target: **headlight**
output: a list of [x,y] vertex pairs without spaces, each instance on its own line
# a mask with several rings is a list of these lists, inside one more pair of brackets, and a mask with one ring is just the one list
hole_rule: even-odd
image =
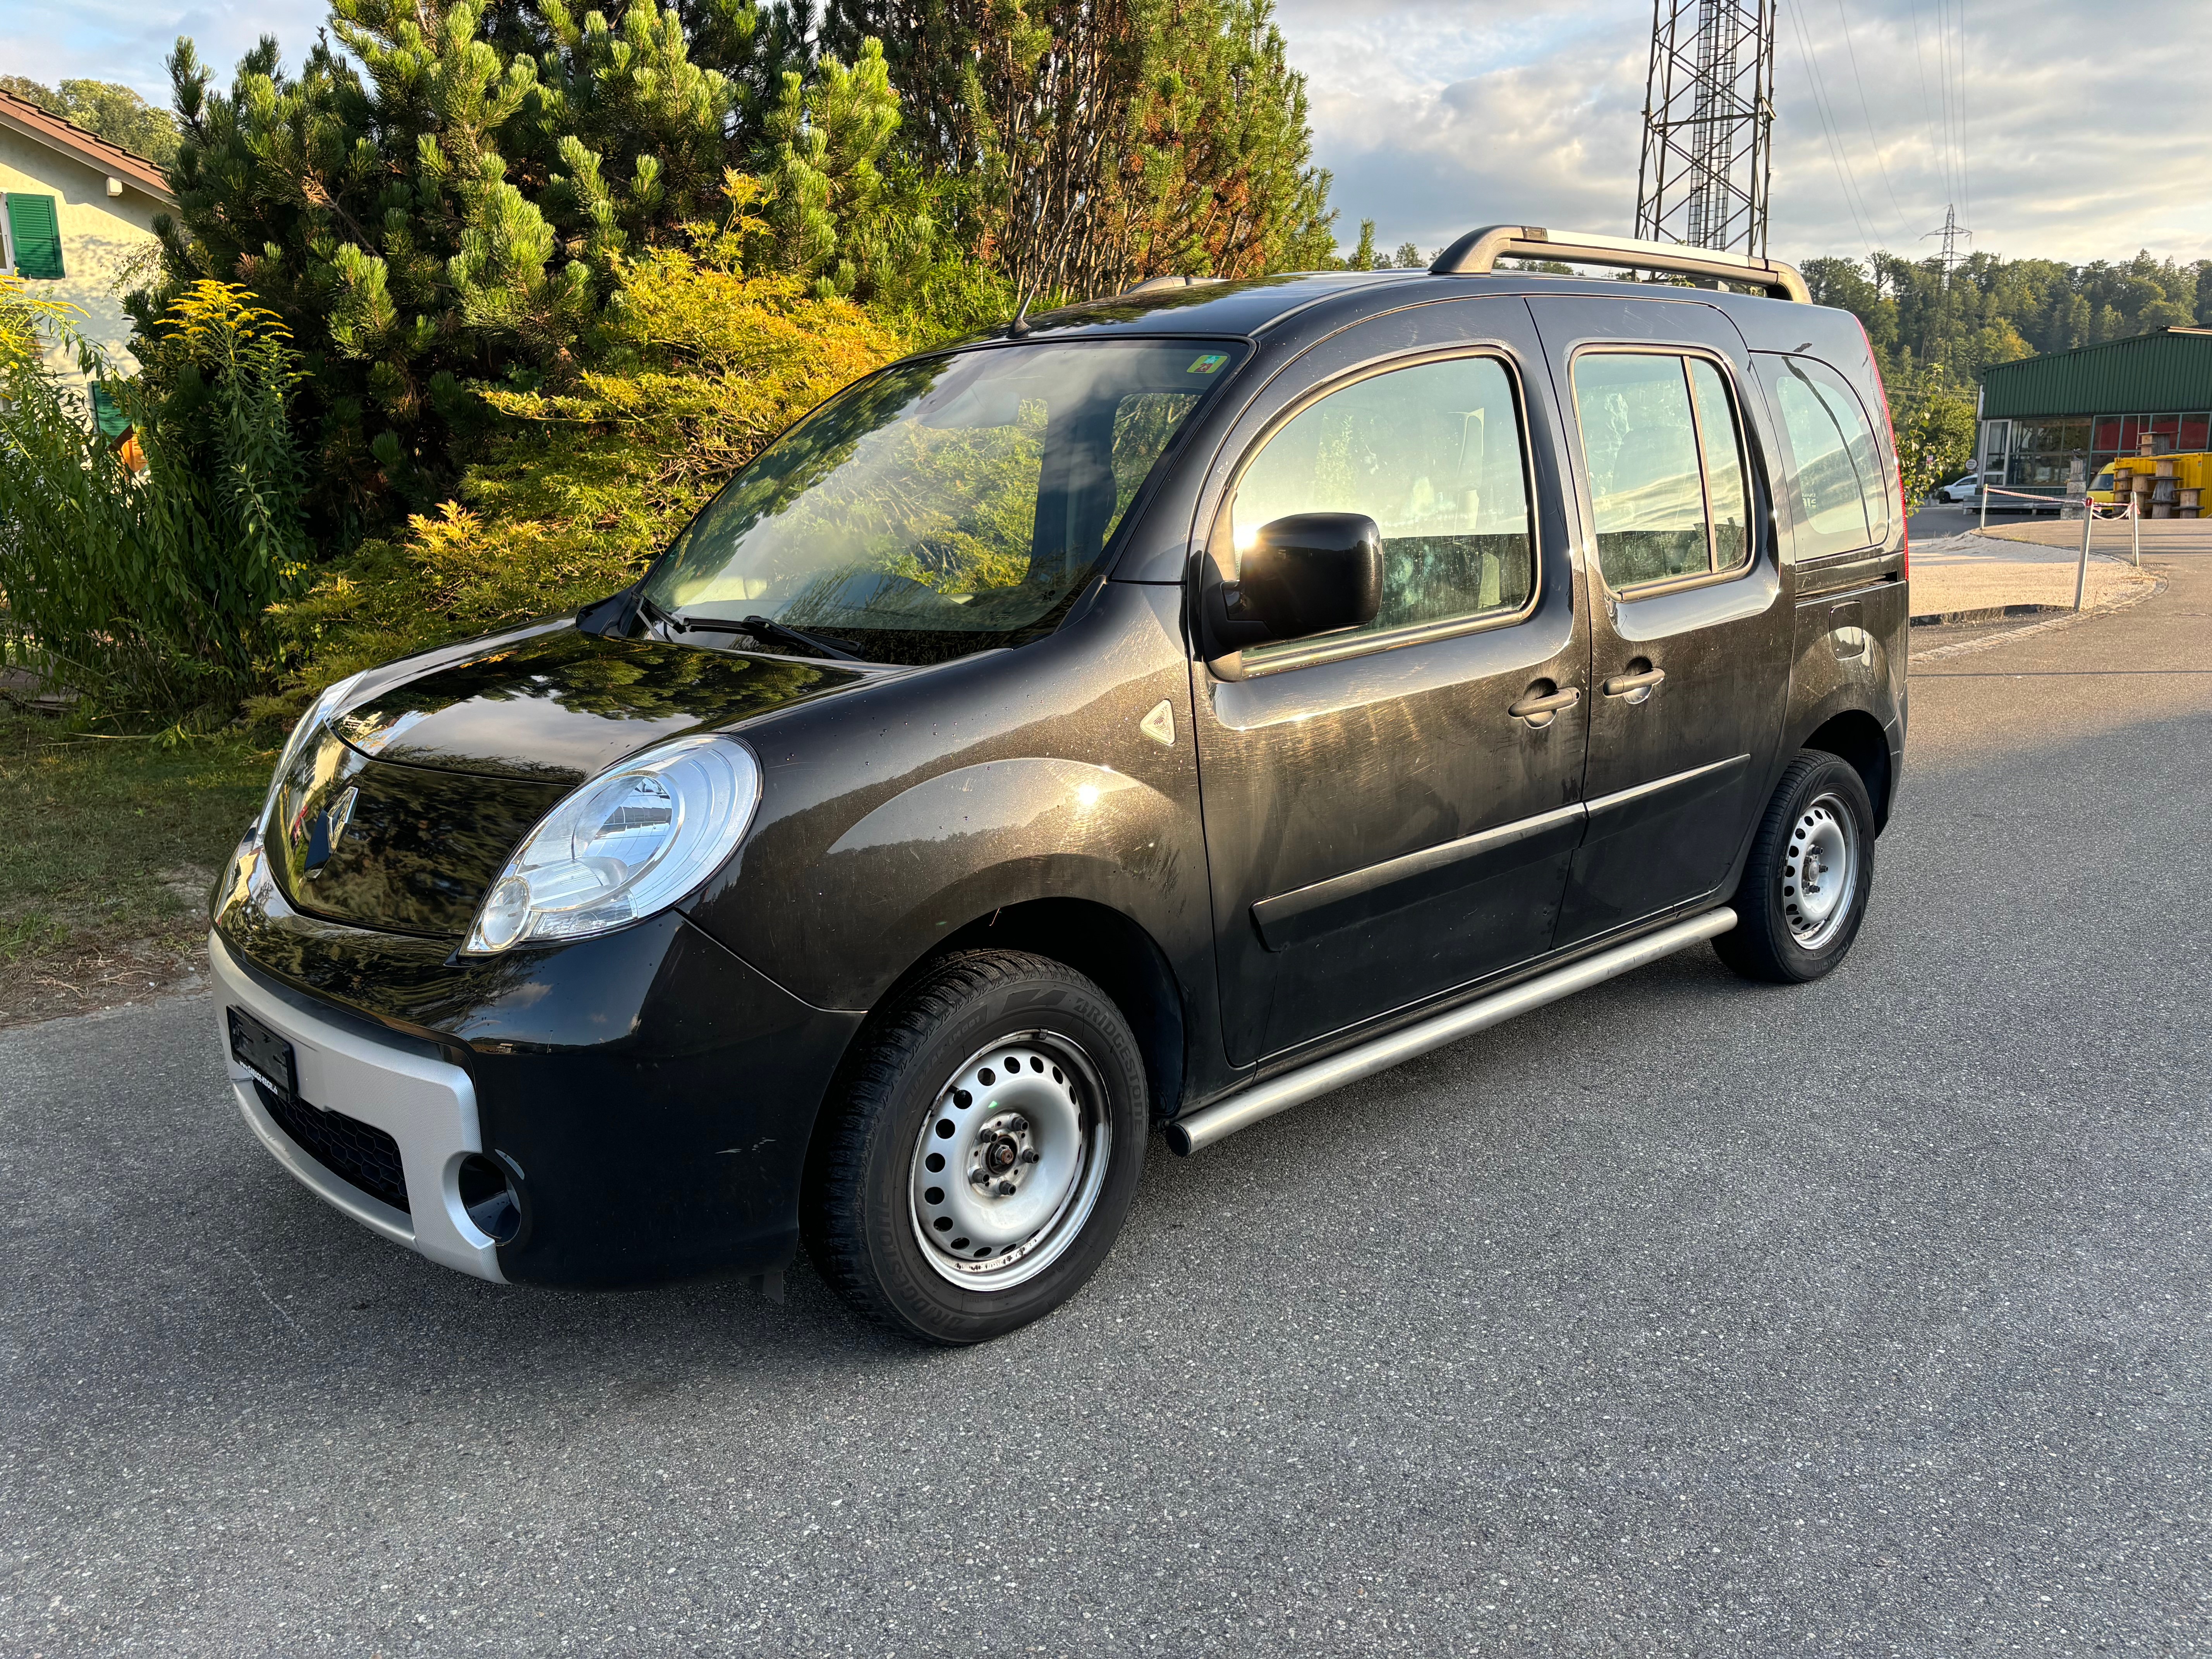
[[749,827],[760,795],[759,767],[750,750],[731,738],[712,736],[682,739],[647,752],[584,786],[556,806],[521,843],[479,908],[465,948],[469,954],[495,954],[526,940],[568,939],[604,932],[661,911],[696,887],[731,854]]
[[323,725],[344,704],[367,671],[359,672],[328,687],[295,726],[276,763],[254,834],[263,833],[285,781],[297,757]]

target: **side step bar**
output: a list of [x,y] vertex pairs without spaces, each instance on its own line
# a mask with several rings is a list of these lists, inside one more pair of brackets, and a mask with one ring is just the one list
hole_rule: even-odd
[[1735,928],[1739,920],[1735,910],[1723,906],[1651,933],[1262,1083],[1176,1121],[1166,1127],[1171,1150],[1187,1156],[1268,1117],[1450,1042],[1638,968]]

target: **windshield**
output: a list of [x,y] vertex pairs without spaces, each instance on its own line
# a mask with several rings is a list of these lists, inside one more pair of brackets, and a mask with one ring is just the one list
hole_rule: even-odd
[[1153,466],[1207,393],[1227,379],[1243,352],[1237,343],[1186,340],[1050,343],[972,350],[892,368],[835,398],[759,454],[702,510],[646,580],[644,599],[685,624],[758,618],[829,639],[871,660],[921,664],[1048,634],[1092,573]]

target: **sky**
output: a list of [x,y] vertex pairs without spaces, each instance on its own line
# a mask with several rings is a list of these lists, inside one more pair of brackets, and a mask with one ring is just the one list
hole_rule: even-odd
[[[2013,258],[2125,258],[2140,248],[2185,261],[2212,256],[2212,196],[2203,136],[2212,121],[2212,6],[2204,0],[2151,0],[2106,9],[2074,0],[1780,0],[1771,251],[1782,258],[1934,250],[1948,204],[1974,234],[1967,246]],[[1409,240],[1431,252],[1478,223],[1522,222],[1614,234],[1632,234],[1652,3],[1640,0],[1276,0],[1292,64],[1308,76],[1316,163],[1331,170],[1345,241],[1370,216],[1385,249]],[[0,67],[50,82],[69,76],[122,82],[166,104],[165,55],[177,34],[193,36],[205,61],[227,68],[262,33],[274,33],[295,62],[325,14],[322,0],[257,0],[177,6],[162,0],[14,0],[0,10]]]
[[[2212,6],[2201,0],[2154,0],[2109,9],[2056,0],[1780,0],[1770,252],[1785,259],[1936,249],[1948,204],[1975,234],[1968,246],[2014,258],[2127,258],[2142,247],[2185,262],[2212,255],[2212,196],[2203,137],[2212,119]],[[1308,76],[1317,160],[1335,174],[1332,197],[1350,228],[1371,216],[1386,248],[1410,240],[1428,251],[1475,224],[1524,222],[1620,235],[1632,234],[1652,0],[1277,0],[1292,63]],[[1958,71],[1945,98],[1944,40]]]

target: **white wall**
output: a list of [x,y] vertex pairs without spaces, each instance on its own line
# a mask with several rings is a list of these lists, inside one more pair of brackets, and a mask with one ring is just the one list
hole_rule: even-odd
[[[133,330],[115,283],[133,255],[155,245],[150,223],[167,205],[125,179],[121,197],[107,197],[106,171],[0,126],[0,189],[56,197],[65,277],[59,281],[33,281],[25,286],[39,297],[67,301],[85,313],[71,320],[89,338],[109,349],[120,370],[135,373],[138,362],[125,349]],[[74,357],[56,355],[53,366],[76,378]]]

